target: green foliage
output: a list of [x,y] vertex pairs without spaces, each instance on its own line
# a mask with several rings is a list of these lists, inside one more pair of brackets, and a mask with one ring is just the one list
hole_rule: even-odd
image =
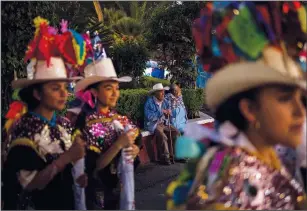
[[113,33],[112,29],[103,23],[105,22],[99,22],[97,17],[90,17],[86,28],[90,32],[91,36],[95,31],[97,31],[101,40],[103,46],[106,47],[111,45],[114,41],[113,37]]
[[129,17],[123,17],[114,24],[112,26],[112,30],[113,28],[114,32],[120,35],[132,36],[136,37],[141,35],[143,33],[144,29],[141,22],[133,18]]
[[186,87],[195,87],[193,82],[196,78],[196,70],[190,66],[188,61],[194,57],[195,53],[194,43],[192,37],[192,22],[198,17],[201,6],[201,2],[182,2],[182,4],[163,5],[155,9],[149,21],[147,32],[145,36],[152,48],[151,50],[156,52],[156,60],[163,61],[168,69],[171,71],[174,80],[182,83]]
[[164,87],[165,86],[170,86],[170,81],[164,79],[160,79],[148,76],[142,76],[140,79],[140,87],[143,88],[147,88],[151,89],[154,85],[158,83],[162,83]]
[[146,47],[146,43],[141,39],[137,39],[133,37],[126,37],[120,38],[120,36],[110,49],[110,54],[111,56],[118,74],[122,76],[125,75],[133,76],[134,77],[141,76],[145,70],[146,64],[149,58],[148,55],[149,55],[148,51]]
[[143,127],[144,113],[144,106],[148,94],[148,90],[144,89],[132,89],[128,90],[121,90],[121,92],[119,100],[116,108],[119,113],[126,115],[134,122],[138,124],[141,127]]
[[204,104],[204,89],[182,89],[182,93],[184,102],[187,109],[188,115],[188,117],[194,118],[200,110]]
[[109,27],[113,26],[114,25],[121,19],[127,16],[125,12],[121,10],[116,10],[113,8],[104,8],[103,11],[104,20],[104,24]]

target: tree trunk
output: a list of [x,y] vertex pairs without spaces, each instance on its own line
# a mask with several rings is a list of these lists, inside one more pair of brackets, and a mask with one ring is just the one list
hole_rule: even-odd
[[100,2],[98,1],[93,1],[93,2],[95,9],[98,19],[99,22],[103,22],[104,21],[103,16],[102,10],[101,9]]

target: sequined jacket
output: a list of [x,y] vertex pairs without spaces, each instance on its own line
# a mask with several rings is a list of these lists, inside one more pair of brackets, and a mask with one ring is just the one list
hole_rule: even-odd
[[84,137],[87,142],[88,148],[92,151],[99,153],[103,153],[108,150],[111,145],[116,141],[118,137],[118,133],[114,127],[113,121],[116,120],[120,122],[124,126],[129,125],[133,128],[138,128],[125,116],[120,115],[114,110],[106,114],[103,114],[99,112],[93,112],[87,115],[85,120],[86,124],[82,131]]
[[217,146],[208,148],[206,152],[199,158],[190,161],[177,179],[170,184],[166,191],[167,199],[167,209],[174,209],[225,210],[250,209],[266,210],[281,209],[291,210],[296,209],[302,209],[301,204],[306,200],[306,196],[301,185],[293,177],[281,163],[274,149],[272,149],[271,160],[273,162],[268,163],[261,157],[261,153],[256,153],[254,148],[241,132],[235,140],[234,145],[225,145],[223,141]]
[[[28,185],[38,172],[50,164],[71,146],[71,135],[72,129],[69,122],[61,117],[53,116],[51,122],[37,114],[30,112],[23,115],[15,124],[12,128],[8,149],[8,155],[3,168],[2,179],[4,184],[3,188],[4,202],[5,209],[15,209],[21,199],[19,197],[24,192],[24,188]],[[74,209],[73,200],[73,194],[72,187],[73,181],[71,171],[72,166],[70,163],[63,171],[56,175],[46,187],[42,190],[35,190],[30,193],[31,201],[36,209]]]
[[[99,209],[104,207],[102,206],[107,206],[106,203],[107,199],[102,196],[107,194],[107,195],[115,200],[111,203],[115,204],[119,202],[119,179],[117,175],[117,166],[119,159],[120,153],[112,160],[110,164],[103,169],[97,172],[97,175],[93,175],[96,168],[96,163],[99,156],[104,153],[117,141],[118,137],[118,132],[114,126],[113,120],[118,120],[124,127],[128,125],[133,128],[138,128],[125,116],[120,115],[114,110],[106,114],[103,114],[97,111],[88,113],[85,118],[85,125],[82,129],[82,134],[87,144],[88,149],[86,155],[85,162],[86,166],[86,170],[88,177],[87,195],[86,196],[88,201],[87,206],[88,209]],[[102,199],[95,200],[97,197]]]

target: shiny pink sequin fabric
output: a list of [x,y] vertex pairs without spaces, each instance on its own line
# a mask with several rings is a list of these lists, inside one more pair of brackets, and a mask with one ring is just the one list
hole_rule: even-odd
[[137,127],[125,116],[118,115],[116,111],[112,111],[107,114],[102,114],[99,112],[95,112],[91,114],[86,117],[86,126],[83,131],[83,134],[88,144],[88,146],[94,146],[101,150],[103,152],[105,151],[117,140],[118,136],[116,131],[113,125],[112,120],[115,119],[119,121],[123,125],[129,124],[133,126],[131,127]]

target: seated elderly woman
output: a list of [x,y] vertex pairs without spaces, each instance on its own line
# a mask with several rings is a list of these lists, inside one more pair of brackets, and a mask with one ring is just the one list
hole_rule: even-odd
[[181,92],[181,90],[178,84],[172,84],[170,88],[170,93],[167,94],[165,98],[169,103],[169,104],[171,107],[171,124],[182,133],[186,125],[187,121],[187,114],[185,106],[183,100]]

